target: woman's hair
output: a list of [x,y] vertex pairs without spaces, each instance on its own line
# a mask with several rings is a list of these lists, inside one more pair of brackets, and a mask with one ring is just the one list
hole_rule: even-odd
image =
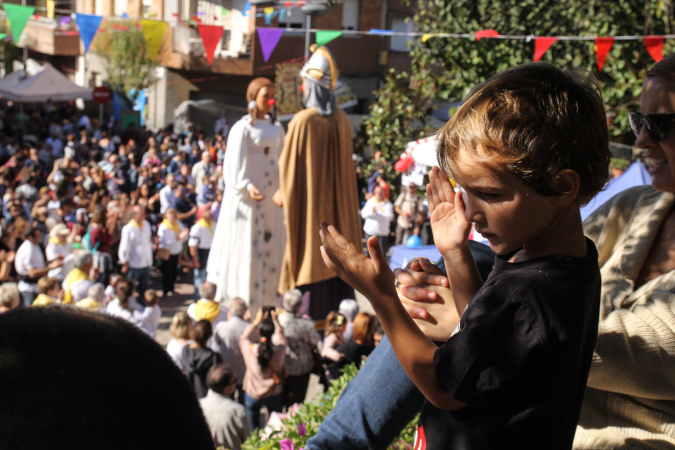
[[330,311],[326,318],[325,331],[325,335],[334,334],[341,335],[340,326],[346,323],[346,319],[345,316],[335,311]]
[[164,214],[164,218],[165,218],[170,214],[172,213],[177,220],[177,212],[175,208],[171,207],[169,208],[168,208]]
[[645,78],[645,81],[650,78],[658,78],[671,83],[675,83],[675,53],[672,53],[653,66],[648,71]]
[[169,328],[170,333],[174,338],[179,339],[189,339],[190,324],[192,319],[189,316],[186,311],[180,311],[173,316],[172,321]]
[[13,300],[20,299],[20,293],[16,283],[11,283],[7,282],[0,285],[0,306],[9,307],[11,306]]
[[125,307],[127,306],[132,293],[133,293],[133,285],[131,281],[127,279],[123,279],[118,281],[115,287],[115,291],[116,295],[119,300],[120,306]]
[[373,337],[375,325],[375,317],[369,313],[361,312],[355,318],[353,322],[354,327],[354,331],[352,339],[354,341],[359,341],[366,346],[371,346],[375,343]]
[[271,317],[265,317],[259,325],[259,333],[261,337],[261,340],[258,351],[258,361],[263,371],[269,366],[269,362],[273,356],[273,347],[271,339],[275,329],[274,323]]
[[204,319],[197,322],[194,327],[192,333],[192,338],[199,346],[203,348],[207,347],[207,342],[212,335],[212,326],[210,321]]
[[57,285],[59,284],[59,280],[57,279],[46,276],[39,278],[37,283],[40,293],[45,294],[53,289]]
[[105,210],[102,206],[98,205],[97,205],[94,210],[90,221],[91,223],[95,223],[99,225],[101,225],[105,222],[106,214]]

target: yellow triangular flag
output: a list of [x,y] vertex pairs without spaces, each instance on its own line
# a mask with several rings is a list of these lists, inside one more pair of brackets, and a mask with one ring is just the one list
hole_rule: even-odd
[[432,37],[433,37],[433,35],[429,33],[427,33],[422,36],[421,41],[424,43]]
[[150,59],[154,61],[156,58],[160,48],[166,29],[168,25],[167,22],[143,19],[140,19],[143,34],[146,42],[146,46]]
[[263,10],[265,15],[268,16],[274,13],[275,8],[273,7],[264,7]]

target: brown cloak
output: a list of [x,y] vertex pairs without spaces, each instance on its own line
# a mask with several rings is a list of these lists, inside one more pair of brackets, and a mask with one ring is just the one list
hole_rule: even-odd
[[319,250],[321,243],[319,233],[321,221],[333,225],[348,239],[360,249],[362,245],[362,237],[355,170],[352,159],[353,145],[350,121],[341,109],[329,116],[321,116],[315,108],[308,108],[296,114],[289,124],[284,147],[279,163],[280,171],[280,187],[282,194],[287,238],[278,292],[283,293],[293,288],[330,279],[336,276],[324,263]]

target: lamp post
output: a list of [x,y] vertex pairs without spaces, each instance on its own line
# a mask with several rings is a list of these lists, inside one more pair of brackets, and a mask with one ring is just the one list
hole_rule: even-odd
[[304,55],[306,60],[309,56],[310,42],[311,16],[319,14],[326,14],[329,9],[327,6],[325,1],[315,0],[309,0],[301,6],[301,9],[306,16],[305,23],[305,51]]

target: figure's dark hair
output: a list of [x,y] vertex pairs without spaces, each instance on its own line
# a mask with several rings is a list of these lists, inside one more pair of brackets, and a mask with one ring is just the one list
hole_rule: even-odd
[[591,75],[572,70],[564,71],[553,65],[539,62],[514,67],[495,75],[476,87],[467,100],[439,132],[437,157],[440,167],[449,175],[460,173],[456,162],[460,148],[468,158],[483,163],[497,164],[542,195],[558,195],[552,185],[559,170],[572,169],[579,175],[580,183],[577,200],[585,205],[608,181],[611,155],[605,112],[598,83]]
[[258,361],[262,369],[266,370],[273,355],[272,335],[274,334],[275,326],[271,317],[265,317],[259,325],[259,333],[261,337],[261,340],[258,351]]
[[645,80],[652,78],[658,78],[675,84],[675,53],[672,53],[664,58],[656,64],[650,68],[646,75]]
[[[123,319],[57,306],[49,308],[22,308],[0,315],[0,393],[0,438],[2,448],[23,449],[64,449],[89,448],[104,449],[179,448],[213,450],[213,442],[196,397],[187,379],[161,346],[137,327]],[[142,377],[146,382],[139,382],[137,377]]]
[[212,326],[210,321],[203,319],[196,323],[193,329],[193,334],[192,338],[200,347],[205,348],[207,347],[207,342],[212,335]]

